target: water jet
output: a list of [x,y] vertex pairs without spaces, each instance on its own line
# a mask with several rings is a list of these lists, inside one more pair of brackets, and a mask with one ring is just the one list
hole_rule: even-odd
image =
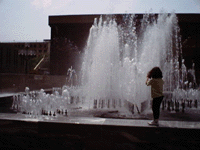
[[[36,139],[35,145],[44,145],[43,142],[58,138],[61,142],[61,139],[83,143],[89,146],[93,141],[95,144],[102,140],[106,146],[105,141],[120,143],[130,143],[139,142],[143,144],[151,142],[163,143],[166,139],[163,139],[163,132],[168,138],[169,144],[177,140],[176,144],[183,141],[192,144],[191,140],[198,141],[199,137],[199,127],[198,122],[180,121],[161,121],[159,128],[147,126],[148,118],[145,118],[145,110],[150,109],[150,89],[144,84],[146,75],[151,67],[158,66],[162,69],[165,82],[165,98],[162,105],[163,112],[167,108],[172,111],[179,113],[180,105],[182,101],[190,100],[195,101],[195,109],[198,109],[199,99],[199,91],[196,86],[194,67],[191,71],[187,69],[182,58],[181,41],[177,19],[175,14],[160,14],[156,17],[152,14],[148,14],[144,15],[143,20],[139,20],[139,26],[136,26],[135,15],[123,15],[123,22],[120,24],[116,23],[115,17],[105,19],[102,17],[95,19],[86,44],[81,73],[77,75],[81,81],[79,86],[74,86],[72,80],[70,80],[70,86],[66,85],[52,88],[51,92],[45,92],[45,88],[35,92],[27,87],[24,92],[14,94],[13,97],[12,109],[17,113],[9,114],[0,113],[0,117],[1,133],[7,137],[13,136],[15,140],[22,135],[27,135],[29,141]],[[188,72],[195,78],[190,85],[187,77]],[[76,74],[72,67],[68,69],[71,79]],[[185,113],[192,103],[189,103],[189,107],[182,105]],[[156,140],[151,138],[156,136]],[[117,119],[109,119],[112,117]],[[24,142],[27,139],[23,138]]]
[[[52,89],[52,94],[46,94],[43,89],[38,92],[31,92],[28,94],[26,89],[25,94],[20,96],[21,97],[14,96],[13,108],[20,112],[26,112],[40,115],[42,110],[46,114],[56,114],[56,112],[65,112],[65,110],[86,110],[90,111],[96,109],[110,109],[123,111],[127,113],[127,117],[133,114],[139,114],[150,107],[150,89],[144,83],[147,73],[153,66],[159,66],[163,72],[164,79],[165,83],[164,87],[165,95],[165,99],[168,103],[168,110],[171,110],[171,104],[174,103],[179,104],[182,98],[193,101],[199,101],[199,90],[196,89],[196,81],[194,67],[194,63],[192,69],[187,70],[187,69],[182,58],[182,54],[180,32],[176,15],[174,14],[161,13],[157,15],[151,14],[145,14],[142,20],[138,21],[134,14],[129,14],[123,15],[123,22],[117,23],[114,16],[96,18],[90,30],[86,46],[85,45],[81,72],[79,73],[80,82],[79,86],[73,86],[73,82],[74,78],[77,78],[76,72],[72,67],[67,70],[70,77],[70,86],[65,86]],[[193,81],[189,83],[186,75],[189,74],[193,77]]]

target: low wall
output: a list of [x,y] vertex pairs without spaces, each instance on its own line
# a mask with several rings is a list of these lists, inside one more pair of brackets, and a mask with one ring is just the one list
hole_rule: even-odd
[[30,74],[26,75],[22,74],[0,74],[0,93],[17,92],[23,92],[25,89],[25,87],[29,87],[31,91],[32,90],[37,90],[42,89],[40,88],[46,89],[54,87],[62,87],[66,82],[66,76],[50,75],[36,75]]
[[0,149],[30,149],[34,150],[38,149],[43,150],[50,149],[64,149],[89,150],[93,149],[97,150],[108,149],[112,150],[133,149],[143,149],[154,150],[163,149],[168,150],[185,149],[199,149],[200,141],[200,130],[197,122],[169,121],[160,121],[161,126],[157,127],[147,125],[148,120],[119,119],[92,118],[86,117],[88,118],[60,116],[48,120],[42,119],[28,118],[21,114],[6,114],[0,113],[0,139]]

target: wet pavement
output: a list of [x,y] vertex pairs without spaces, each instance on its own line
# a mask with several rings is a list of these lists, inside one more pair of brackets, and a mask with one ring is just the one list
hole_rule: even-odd
[[37,118],[33,117],[32,117],[29,115],[20,114],[10,113],[1,113],[0,116],[0,120],[15,121],[34,122],[40,122],[59,123],[72,124],[93,125],[119,126],[134,127],[157,128],[170,128],[189,129],[200,129],[200,122],[195,120],[195,121],[189,120],[191,121],[183,120],[184,121],[176,120],[162,120],[162,117],[159,122],[159,127],[153,126],[149,126],[148,123],[151,120],[147,119],[121,119],[117,118],[113,119],[112,118],[92,117],[80,117],[64,116],[60,115],[56,117],[46,116],[41,116]]
[[200,123],[197,121],[178,121],[160,120],[160,127],[150,126],[147,124],[149,120],[137,119],[118,119],[94,117],[74,117],[58,115],[57,117],[41,116],[38,118],[32,118],[28,115],[11,113],[0,113],[0,147],[8,149],[16,148],[31,149],[89,149],[87,150],[96,149],[140,149],[164,149],[168,150],[175,149],[198,149],[200,145]]
[[68,115],[46,116],[41,116],[37,118],[29,115],[16,113],[10,109],[10,103],[4,103],[3,107],[0,107],[0,148],[3,149],[67,149],[89,149],[87,150],[96,149],[139,149],[139,150],[146,149],[164,149],[168,150],[175,149],[199,149],[200,145],[200,108],[190,108],[186,107],[184,113],[180,110],[179,112],[164,110],[161,109],[159,126],[149,126],[148,123],[152,118],[152,112],[150,108],[144,112],[139,114],[136,112],[133,114],[122,108],[118,109],[94,109],[89,111],[82,109],[74,109],[68,110]]

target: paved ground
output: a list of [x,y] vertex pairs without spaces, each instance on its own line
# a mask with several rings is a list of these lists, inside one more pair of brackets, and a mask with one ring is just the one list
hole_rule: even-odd
[[[99,117],[95,117],[91,115],[91,114],[91,111],[89,117],[86,112],[82,111],[78,112],[83,114],[78,116],[76,114],[68,116],[64,116],[60,115],[56,117],[45,116],[41,116],[37,118],[33,117],[29,115],[10,113],[0,113],[0,119],[11,120],[21,121],[42,122],[50,122],[67,123],[80,124],[103,125],[126,126],[145,127],[155,127],[153,126],[149,126],[148,123],[151,119],[152,117],[152,113],[145,114],[145,116],[141,115],[134,118],[129,118],[115,117],[117,113],[104,111],[104,113],[96,111],[92,113],[93,114],[101,116]],[[160,120],[159,127],[172,128],[196,129],[200,129],[200,119],[199,114],[191,114],[193,111],[196,112],[196,110],[191,111],[190,109],[190,111],[183,113],[177,113],[165,111],[162,111],[161,114]],[[107,116],[106,117],[100,117],[103,115],[99,115],[102,113],[103,114],[107,114]],[[113,116],[115,116],[113,118],[109,118]],[[109,114],[111,116],[108,118]]]
[[153,126],[149,126],[148,123],[152,118],[152,110],[149,109],[139,115],[138,113],[132,114],[124,109],[112,109],[108,110],[104,109],[94,109],[89,111],[87,110],[75,108],[68,111],[68,116],[58,115],[57,117],[41,116],[38,118],[34,118],[27,115],[14,113],[13,111],[5,108],[0,108],[4,113],[0,113],[0,149],[14,149],[18,148],[29,149],[46,149],[65,149],[72,149],[99,150],[103,149],[116,150],[120,150],[124,149],[131,150],[141,150],[145,149],[152,150],[158,150],[162,149],[167,150],[182,150],[193,149],[198,150],[200,146],[200,108],[186,108],[184,113],[180,112],[161,110],[160,121],[159,127]]
[[[137,112],[133,114],[124,109],[113,109],[109,110],[103,109],[98,109],[89,111],[79,109],[81,110],[77,110],[69,112],[69,116],[78,117],[80,116],[85,117],[94,117],[107,118],[126,119],[133,119],[148,120],[152,120],[153,118],[152,110],[150,109],[149,109],[142,113],[138,114]],[[200,122],[200,108],[185,108],[185,111],[183,112],[180,110],[179,112],[164,110],[161,109],[160,112],[160,120],[163,121],[181,121],[196,122]]]
[[[181,110],[179,112],[164,110],[161,109],[160,118],[160,123],[159,127],[153,126],[149,126],[148,123],[152,118],[152,110],[149,109],[140,114],[136,112],[133,114],[123,108],[117,109],[93,109],[89,111],[80,108],[68,109],[68,115],[63,116],[59,114],[57,117],[41,116],[38,118],[34,118],[27,115],[14,113],[13,111],[9,109],[10,104],[5,102],[4,107],[0,107],[0,149],[14,149],[18,148],[31,149],[54,149],[53,147],[57,147],[56,149],[89,149],[87,150],[96,149],[111,149],[115,150],[128,149],[133,149],[140,150],[145,149],[154,150],[162,149],[169,150],[173,149],[177,150],[195,149],[199,149],[200,145],[200,107],[196,108],[192,108],[186,107],[184,114]],[[65,129],[65,133],[69,133],[71,129],[74,135],[62,134]],[[80,133],[84,132],[80,141],[80,139],[76,137]],[[99,134],[101,134],[101,138],[98,139]],[[39,133],[44,132],[45,134]],[[81,130],[77,132],[76,130]]]
[[[95,109],[88,111],[89,110],[77,109],[68,109],[68,116],[77,117],[92,117],[109,118],[128,119],[134,119],[151,120],[153,115],[152,116],[152,111],[153,110],[149,109],[144,112],[140,114],[139,115],[135,109],[135,114],[131,114],[130,112],[123,108],[118,108],[116,109],[109,109],[111,110],[105,109]],[[186,106],[184,113],[180,110],[179,112],[172,111],[168,111],[166,107],[165,110],[162,110],[161,108],[160,119],[162,121],[187,121],[200,122],[200,106],[197,107],[199,108],[190,108]],[[13,113],[13,109],[12,111],[10,108],[12,105],[12,101],[9,97],[13,94],[12,93],[8,93],[6,94],[0,94],[0,113]]]
[[200,146],[200,123],[197,121],[183,121],[161,120],[159,127],[151,126],[148,125],[148,119],[117,119],[94,117],[57,116],[57,117],[40,116],[39,118],[32,118],[27,115],[11,113],[0,113],[0,149],[15,149],[19,148],[28,149],[69,149],[100,150],[104,149],[115,150],[120,150],[124,149],[131,150],[140,150],[144,149],[153,150],[180,150],[193,149],[198,150]]

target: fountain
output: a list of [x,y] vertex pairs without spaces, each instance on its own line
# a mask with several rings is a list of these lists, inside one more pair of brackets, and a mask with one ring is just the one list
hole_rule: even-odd
[[[91,27],[85,50],[80,77],[81,77],[81,82],[79,86],[73,86],[73,79],[76,71],[72,67],[67,70],[70,77],[70,86],[65,85],[61,88],[53,88],[53,92],[50,94],[46,94],[43,89],[30,92],[27,88],[24,94],[14,95],[13,107],[16,111],[30,115],[36,116],[45,115],[55,116],[58,114],[69,115],[67,111],[77,109],[87,110],[90,111],[96,109],[118,110],[118,111],[126,109],[126,113],[134,114],[134,105],[139,113],[149,108],[150,100],[150,88],[144,85],[147,73],[153,66],[159,66],[163,72],[164,80],[165,81],[164,90],[166,96],[164,102],[169,101],[173,101],[173,103],[180,101],[187,100],[199,101],[199,90],[196,89],[196,82],[194,68],[194,64],[192,69],[188,70],[185,66],[182,58],[181,39],[179,33],[180,31],[177,19],[175,14],[162,13],[157,16],[152,14],[146,14],[140,22],[139,25],[136,25],[136,15],[123,15],[123,23],[117,24],[114,16],[110,17],[100,17],[99,19],[95,19],[92,27]],[[193,81],[189,83],[192,85],[189,87],[187,76],[188,72],[193,77]],[[145,108],[142,105],[146,103]]]
[[[95,19],[88,38],[82,65],[81,74],[77,75],[72,65],[67,71],[68,77],[63,87],[53,87],[51,91],[46,91],[42,89],[38,91],[32,91],[27,87],[24,92],[13,94],[12,110],[18,113],[0,113],[0,132],[3,137],[1,142],[2,148],[45,149],[85,149],[154,149],[162,148],[167,149],[178,149],[188,147],[195,149],[199,148],[199,114],[198,103],[199,105],[200,92],[197,86],[195,75],[194,64],[191,69],[187,69],[182,58],[181,41],[176,14],[163,14],[156,15],[148,14],[144,15],[142,20],[137,20],[137,15],[123,15],[122,21],[118,25],[114,16],[102,17]],[[173,116],[167,120],[161,120],[159,127],[148,126],[147,122],[149,118],[142,118],[150,107],[150,88],[145,85],[146,74],[153,66],[159,66],[163,72],[165,84],[164,89],[165,96],[162,105],[163,113]],[[73,86],[77,77],[81,78],[79,86]],[[112,119],[108,114],[116,114]],[[173,113],[165,113],[166,106],[168,111]],[[188,109],[193,110],[192,113],[188,113]]]

